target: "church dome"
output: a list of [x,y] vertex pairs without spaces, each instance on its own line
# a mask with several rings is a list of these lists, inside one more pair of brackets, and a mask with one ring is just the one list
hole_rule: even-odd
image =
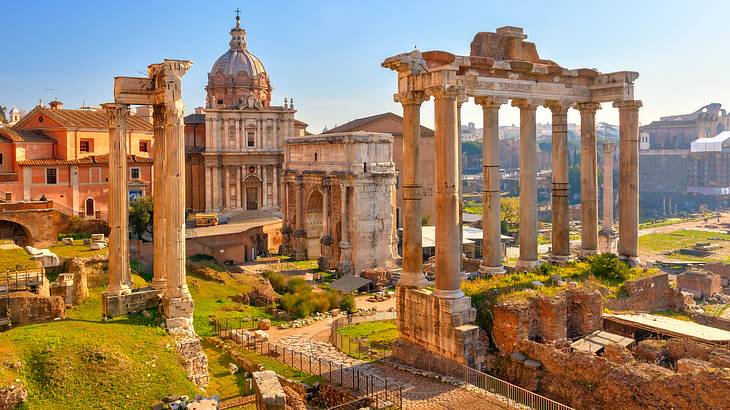
[[230,32],[231,37],[229,50],[215,61],[208,76],[208,108],[252,108],[256,106],[269,107],[271,91],[268,75],[263,64],[260,59],[247,50],[246,31],[240,27],[240,18],[236,16],[236,25]]

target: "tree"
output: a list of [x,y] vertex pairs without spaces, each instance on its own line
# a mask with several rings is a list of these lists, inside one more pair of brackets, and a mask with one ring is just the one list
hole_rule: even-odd
[[519,197],[503,197],[500,201],[500,215],[502,230],[505,233],[516,228],[519,224]]
[[140,197],[132,201],[129,211],[129,222],[132,232],[137,235],[137,239],[142,239],[142,236],[146,233],[153,235],[153,205],[152,198],[147,196]]

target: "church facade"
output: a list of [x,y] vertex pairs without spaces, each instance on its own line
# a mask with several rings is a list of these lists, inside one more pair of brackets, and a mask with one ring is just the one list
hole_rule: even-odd
[[230,32],[229,50],[214,63],[208,76],[206,107],[197,109],[195,113],[185,117],[186,165],[186,206],[189,212],[220,212],[246,210],[264,210],[279,211],[281,207],[284,141],[290,138],[305,135],[306,124],[294,118],[296,112],[293,99],[284,99],[284,106],[272,106],[272,89],[269,77],[261,61],[247,49],[246,30],[240,27],[240,19],[236,17],[236,25]]

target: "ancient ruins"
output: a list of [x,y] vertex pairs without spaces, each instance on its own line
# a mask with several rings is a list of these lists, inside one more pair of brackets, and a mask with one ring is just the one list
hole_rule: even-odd
[[[483,272],[499,272],[503,269],[500,254],[498,168],[497,156],[490,153],[498,142],[497,126],[500,106],[512,99],[512,105],[520,109],[520,224],[518,269],[530,269],[539,265],[537,248],[536,137],[535,115],[537,107],[544,106],[552,110],[553,167],[553,223],[551,260],[560,263],[570,258],[567,190],[568,186],[567,113],[572,106],[581,112],[581,199],[582,209],[581,256],[598,253],[597,154],[595,130],[595,114],[601,103],[612,103],[620,114],[619,257],[633,264],[638,264],[638,112],[642,102],[634,99],[633,84],[639,73],[627,71],[603,73],[587,68],[567,69],[550,60],[541,59],[534,44],[526,41],[522,28],[509,26],[496,29],[496,33],[482,32],[473,37],[470,56],[459,56],[443,51],[422,52],[417,49],[385,59],[381,66],[398,72],[398,91],[394,98],[403,105],[404,129],[404,165],[402,181],[404,190],[403,274],[397,291],[400,339],[393,353],[406,355],[423,349],[448,359],[478,367],[483,349],[479,344],[479,328],[472,324],[476,313],[460,289],[461,275],[460,205],[459,132],[460,107],[472,97],[484,110],[484,177]],[[431,97],[435,98],[436,194],[436,278],[434,291],[425,290],[421,259],[420,200],[421,178],[415,164],[419,164],[420,105]]]

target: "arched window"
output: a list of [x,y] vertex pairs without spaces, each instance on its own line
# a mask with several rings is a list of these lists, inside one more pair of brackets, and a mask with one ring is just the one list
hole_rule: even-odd
[[89,217],[93,217],[95,213],[94,206],[94,202],[93,198],[87,198],[85,202],[85,215]]

